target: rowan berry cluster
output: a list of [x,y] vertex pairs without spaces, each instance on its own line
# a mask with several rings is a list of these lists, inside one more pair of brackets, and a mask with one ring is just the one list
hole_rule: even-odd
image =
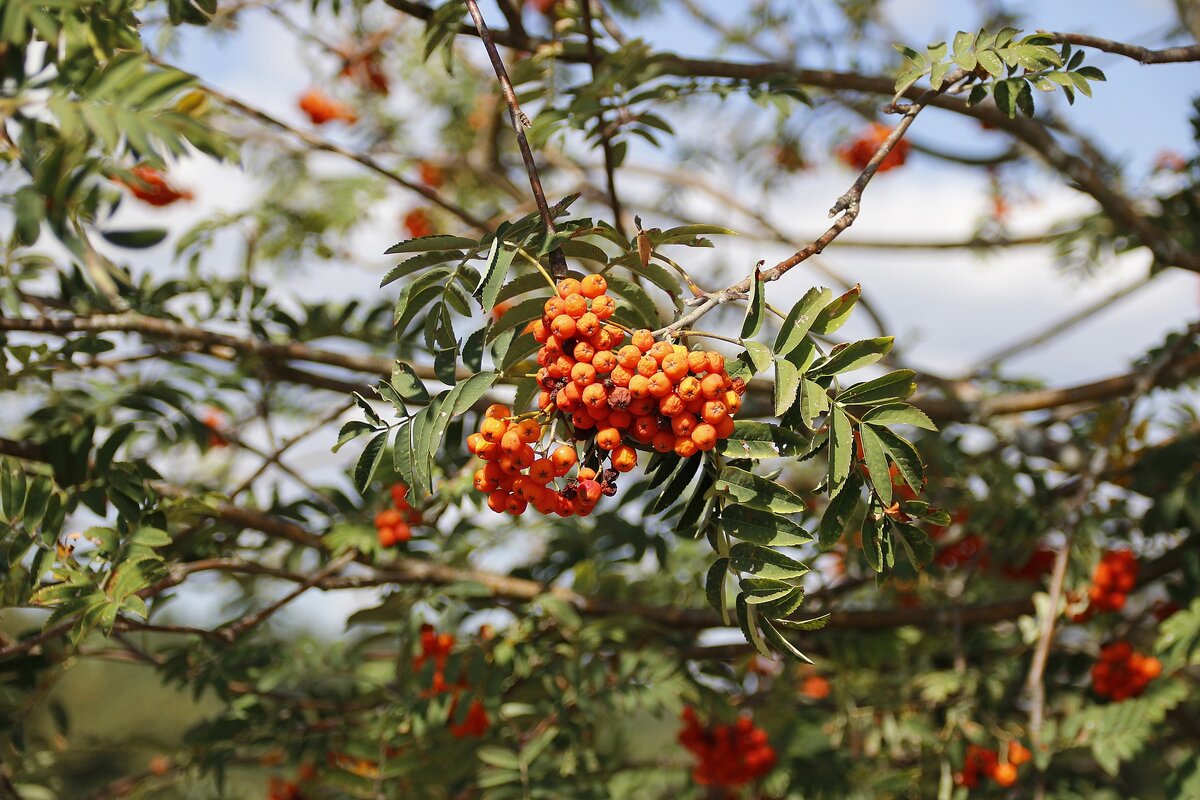
[[392,486],[390,490],[394,506],[377,513],[374,520],[380,545],[387,548],[408,541],[412,538],[412,527],[422,523],[421,513],[412,507],[407,500],[408,487],[400,482]]
[[[414,671],[420,671],[426,663],[433,663],[432,681],[426,695],[432,696],[448,692],[454,693],[449,717],[454,718],[461,692],[468,687],[464,678],[454,685],[447,683],[445,676],[446,663],[456,642],[455,637],[449,633],[437,633],[431,625],[426,624],[421,627],[419,637],[421,651],[413,660]],[[481,699],[477,697],[472,699],[462,723],[449,725],[450,733],[457,738],[483,737],[490,727],[490,719]]]
[[402,225],[409,236],[413,238],[419,238],[432,235],[434,231],[433,223],[427,211],[422,208],[416,208],[406,213],[402,220]]
[[997,751],[972,744],[967,747],[962,770],[955,775],[955,783],[969,789],[976,788],[982,779],[989,779],[1002,787],[1010,787],[1016,782],[1018,775],[1018,767],[1031,759],[1032,753],[1019,742],[1013,742],[1008,745],[1007,760],[1002,762]]
[[298,101],[298,106],[310,119],[313,124],[319,126],[334,121],[340,121],[353,125],[358,119],[358,115],[349,105],[333,99],[316,89],[309,89]]
[[[734,431],[733,415],[740,409],[745,382],[731,379],[719,352],[690,351],[682,345],[656,340],[650,330],[636,330],[625,345],[626,330],[608,322],[617,308],[602,275],[589,275],[581,281],[569,277],[558,283],[556,295],[546,300],[543,317],[528,326],[540,347],[537,354],[538,411],[514,417],[506,406],[494,405],[487,410],[479,431],[467,439],[470,451],[487,462],[475,475],[475,487],[489,495],[488,504],[496,512],[523,513],[529,504],[544,514],[587,516],[601,497],[615,495],[617,476],[637,466],[637,446],[687,457],[709,450]],[[579,461],[575,445],[550,441],[541,454],[533,448],[543,439],[544,423],[563,432],[564,441],[585,443],[585,463],[560,489],[554,482],[567,476]]]
[[1142,694],[1149,682],[1159,676],[1162,671],[1162,664],[1157,658],[1146,656],[1135,651],[1128,641],[1117,641],[1102,646],[1099,659],[1092,667],[1091,674],[1093,689],[1097,694],[1119,702]]
[[1133,552],[1129,550],[1118,550],[1105,553],[1093,572],[1092,581],[1088,594],[1089,604],[1084,616],[1089,616],[1100,611],[1119,611],[1124,607],[1128,593],[1135,588],[1139,567]]
[[[880,123],[872,123],[853,140],[837,150],[836,155],[844,163],[858,170],[865,169],[878,150],[892,133],[892,129]],[[909,142],[905,139],[900,139],[876,169],[880,173],[901,166],[905,163],[910,147]]]
[[740,717],[733,725],[721,724],[705,727],[700,725],[695,711],[689,707],[682,712],[684,726],[678,737],[679,742],[696,756],[698,762],[691,776],[698,785],[728,788],[736,788],[767,775],[777,762],[777,755],[769,743],[765,731],[755,726],[748,717]]

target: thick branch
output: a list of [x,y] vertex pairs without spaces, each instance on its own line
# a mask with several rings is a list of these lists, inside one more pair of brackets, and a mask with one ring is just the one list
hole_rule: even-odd
[[1200,44],[1173,47],[1155,50],[1144,47],[1084,34],[1060,32],[1043,32],[1048,34],[1058,42],[1093,48],[1126,57],[1144,65],[1200,61]]

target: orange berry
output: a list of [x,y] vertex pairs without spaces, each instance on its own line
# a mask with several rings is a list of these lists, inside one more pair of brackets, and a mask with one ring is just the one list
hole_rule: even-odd
[[565,312],[565,303],[560,297],[551,297],[545,303],[543,307],[545,316],[551,320]]
[[560,445],[550,454],[550,459],[554,466],[558,477],[560,477],[566,474],[577,462],[577,455],[575,449],[568,445]]
[[577,495],[581,501],[589,505],[592,505],[599,501],[602,494],[602,488],[598,482],[594,480],[593,476],[579,481],[577,487]]
[[710,450],[716,445],[717,437],[717,432],[713,425],[707,423],[703,423],[696,426],[691,433],[691,438],[699,450],[704,451]]
[[633,425],[634,435],[641,441],[649,443],[653,437],[660,430],[657,418],[652,416],[639,416],[634,420]]
[[675,447],[676,443],[676,437],[671,431],[661,431],[653,435],[650,443],[654,450],[661,453],[671,452]]
[[682,400],[677,396],[673,394],[669,394],[659,399],[659,410],[662,415],[668,417],[674,417],[684,412],[685,409]]
[[625,331],[614,325],[605,325],[597,338],[598,346],[607,349],[614,349],[621,345],[625,338]]
[[711,373],[704,377],[700,385],[700,393],[705,399],[714,400],[721,396],[724,390],[724,382],[721,376],[717,374]]
[[513,454],[519,451],[526,443],[522,440],[518,427],[510,426],[503,436],[500,443],[501,450],[506,453]]
[[617,365],[617,359],[610,350],[602,350],[596,352],[591,361],[592,365],[598,373],[605,374],[611,372]]
[[594,299],[606,293],[607,289],[607,280],[601,275],[594,274],[586,276],[580,283],[581,285],[580,291],[584,296],[590,299]]
[[574,428],[578,430],[590,430],[596,426],[596,421],[588,412],[587,408],[575,410],[571,415],[571,421]]
[[582,287],[580,281],[572,278],[567,278],[558,282],[557,289],[559,296],[565,300],[571,296],[580,294]]
[[673,383],[677,383],[687,376],[689,370],[687,358],[673,352],[662,359],[661,366],[663,372]]
[[544,321],[539,319],[532,322],[528,325],[528,330],[536,341],[540,343],[545,343],[550,335],[550,330]]
[[611,296],[605,295],[601,295],[593,300],[591,306],[592,313],[596,315],[598,319],[603,321],[611,318],[616,310],[616,302]]
[[705,403],[703,407],[701,416],[705,422],[715,425],[723,419],[728,418],[728,410],[724,402],[717,400],[713,400]]
[[472,433],[467,438],[467,448],[470,453],[475,454],[480,446],[486,443],[486,441],[480,433]]
[[484,420],[481,426],[480,431],[481,436],[487,441],[493,443],[499,443],[499,442],[509,427],[507,422],[503,420],[495,418],[489,418]]
[[681,380],[676,388],[676,392],[683,401],[688,402],[700,397],[701,387],[701,381],[695,377],[689,376]]
[[1019,742],[1014,741],[1009,745],[1008,754],[1008,761],[1015,766],[1019,766],[1031,760],[1033,754]]
[[613,427],[607,427],[597,432],[595,441],[597,446],[605,450],[613,450],[620,445],[621,439],[620,431]]
[[593,361],[597,351],[589,342],[581,341],[576,344],[572,354],[577,361],[590,363]]
[[658,372],[658,363],[652,355],[646,354],[639,358],[636,367],[636,372],[648,378],[654,375]]
[[497,513],[502,513],[506,511],[508,507],[508,502],[509,494],[504,491],[498,490],[491,493],[488,497],[487,504],[490,509]]
[[578,321],[587,311],[587,300],[577,293],[564,299],[564,312]]
[[709,351],[705,353],[707,364],[707,368],[709,372],[719,373],[723,371],[725,361],[723,355],[714,351]]
[[393,528],[394,539],[395,543],[402,543],[411,540],[412,536],[411,526],[403,522]]
[[1010,763],[1001,763],[996,766],[992,776],[994,781],[1002,787],[1009,787],[1016,783],[1017,777],[1017,767]]
[[662,399],[672,394],[673,385],[670,379],[664,374],[660,372],[649,377],[649,392],[651,396],[656,399]]
[[482,468],[474,473],[473,484],[475,489],[483,493],[489,493],[496,490],[499,486],[498,482],[488,477]]
[[584,389],[582,396],[582,402],[589,408],[603,408],[607,410],[608,394],[603,385],[598,383],[593,383]]
[[514,516],[518,516],[524,513],[527,508],[528,502],[522,497],[515,495],[510,495],[507,500],[506,510]]
[[571,370],[570,375],[571,380],[577,385],[581,387],[586,387],[594,383],[596,376],[596,370],[590,363],[580,362],[574,365]]
[[634,332],[632,336],[632,344],[638,348],[643,353],[648,352],[653,346],[655,342],[652,332],[646,329],[641,329]]
[[395,528],[391,527],[383,527],[377,529],[377,537],[379,544],[383,547],[391,547],[396,543],[397,537]]
[[733,433],[735,429],[735,425],[734,421],[731,417],[726,416],[715,425],[718,439],[728,439]]
[[671,423],[672,430],[677,437],[690,437],[692,433],[697,426],[697,421],[695,417],[687,413],[682,413],[672,418]]
[[611,457],[611,461],[613,468],[620,472],[627,472],[632,470],[637,464],[637,454],[635,449],[627,445],[622,445],[615,448],[612,452]]
[[564,339],[570,339],[575,335],[577,326],[575,318],[567,313],[563,313],[555,316],[551,324],[551,328],[554,334]]
[[511,416],[510,408],[498,403],[489,405],[484,414],[485,418],[490,419],[505,419]]
[[578,319],[577,326],[577,333],[582,336],[590,338],[597,336],[600,332],[602,327],[599,319],[593,312],[586,312]]
[[690,457],[698,452],[697,444],[690,438],[680,437],[675,440],[674,452],[681,457],[686,458]]
[[607,417],[609,426],[622,430],[626,430],[633,422],[633,415],[626,411],[618,409],[613,409],[607,411]]
[[611,370],[610,377],[618,387],[627,387],[635,375],[631,370],[618,364]]
[[660,363],[668,356],[674,354],[674,346],[668,342],[662,341],[654,343],[648,352],[652,356]]
[[541,437],[542,431],[541,427],[535,420],[527,418],[518,423],[517,428],[518,433],[521,439],[524,443],[531,444],[537,442]]
[[1152,657],[1143,658],[1140,668],[1141,677],[1147,681],[1152,680],[1160,676],[1162,671],[1162,664],[1159,659]]
[[638,349],[635,345],[630,344],[623,347],[615,354],[619,364],[627,369],[632,370],[636,369],[638,363],[642,356],[642,351]]

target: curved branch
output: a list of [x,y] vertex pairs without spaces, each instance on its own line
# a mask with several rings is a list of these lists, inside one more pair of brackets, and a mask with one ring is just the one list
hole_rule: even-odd
[[1038,31],[1052,37],[1056,42],[1088,47],[1126,57],[1144,65],[1200,61],[1200,44],[1173,47],[1155,50],[1144,47],[1085,34],[1061,32]]

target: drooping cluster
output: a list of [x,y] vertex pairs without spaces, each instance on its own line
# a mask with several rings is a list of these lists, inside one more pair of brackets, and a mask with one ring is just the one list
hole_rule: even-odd
[[298,101],[298,106],[309,118],[314,125],[323,125],[333,121],[340,121],[350,124],[357,122],[358,116],[354,109],[345,103],[333,99],[317,89],[309,89]]
[[1162,673],[1162,663],[1156,658],[1144,655],[1135,651],[1130,643],[1122,640],[1103,645],[1098,660],[1091,669],[1093,689],[1098,695],[1107,697],[1117,702],[1139,696],[1150,682]]
[[1002,762],[996,750],[973,744],[968,745],[961,771],[954,776],[956,784],[971,789],[976,788],[982,779],[989,779],[1002,787],[1011,787],[1018,778],[1018,767],[1032,759],[1032,753],[1020,743],[1015,741],[1010,743],[1007,749],[1007,760]]
[[728,788],[736,788],[763,777],[776,765],[777,757],[764,730],[754,725],[749,717],[742,716],[733,724],[701,725],[694,710],[689,707],[682,712],[683,727],[678,736],[679,742],[696,756],[697,762],[692,774],[693,779],[698,785]]
[[392,485],[390,491],[394,506],[377,513],[374,520],[380,545],[387,548],[408,541],[412,538],[412,527],[421,524],[422,520],[420,512],[412,507],[407,500],[408,488],[403,482]]
[[1086,616],[1102,611],[1119,611],[1124,607],[1127,595],[1135,588],[1139,567],[1132,550],[1122,549],[1105,553],[1093,572],[1092,581],[1088,594],[1089,601]]
[[[853,140],[837,150],[836,155],[844,163],[858,170],[865,169],[878,150],[892,133],[892,129],[885,125],[876,122],[871,124]],[[876,169],[880,173],[901,166],[905,163],[910,147],[908,140],[900,139]]]
[[[690,351],[682,345],[657,340],[649,330],[634,331],[625,345],[627,330],[609,322],[617,307],[603,276],[590,275],[581,280],[567,278],[557,284],[557,294],[546,301],[542,318],[528,327],[540,347],[537,354],[538,410],[514,417],[503,405],[489,408],[478,432],[467,440],[471,452],[488,462],[475,475],[476,488],[489,495],[488,505],[495,511],[521,514],[530,504],[543,514],[587,515],[602,496],[615,494],[617,476],[637,466],[637,446],[687,457],[709,450],[734,431],[733,415],[740,409],[745,382],[731,379],[719,352]],[[546,430],[561,432],[561,440],[552,439],[540,452],[535,449]],[[582,465],[575,443],[585,447]],[[568,478],[560,488],[555,481]]]
[[125,187],[138,199],[150,205],[158,207],[166,206],[181,200],[190,200],[194,197],[191,192],[179,189],[173,185],[156,169],[147,165],[138,165],[129,170],[134,180],[115,179],[117,183]]
[[458,724],[453,723],[461,693],[469,687],[464,678],[452,686],[445,678],[446,663],[457,640],[450,632],[437,633],[431,625],[426,624],[421,626],[419,638],[420,653],[413,658],[413,671],[420,671],[426,663],[433,663],[431,686],[426,693],[428,697],[452,691],[454,695],[450,710],[451,723],[448,728],[455,738],[476,738],[484,736],[490,728],[490,719],[481,699],[477,697],[473,698],[462,721]]

